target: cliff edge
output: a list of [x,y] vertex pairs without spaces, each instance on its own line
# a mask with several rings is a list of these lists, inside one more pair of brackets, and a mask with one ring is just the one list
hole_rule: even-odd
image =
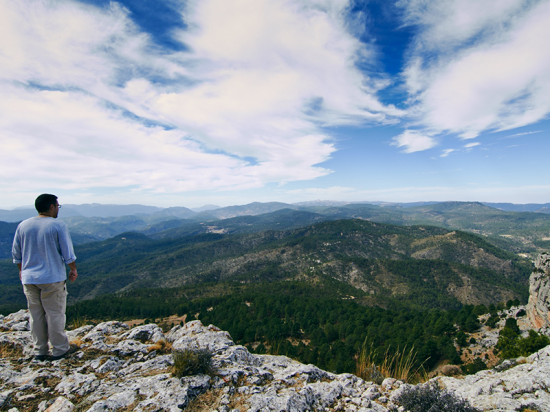
[[543,252],[535,261],[535,268],[530,277],[529,300],[526,310],[530,321],[533,327],[548,335],[550,328],[550,254]]
[[[323,411],[371,412],[405,411],[398,401],[399,395],[413,386],[388,377],[381,385],[365,381],[351,374],[332,374],[311,365],[305,365],[283,356],[250,354],[246,348],[235,344],[228,333],[213,326],[203,326],[200,321],[193,321],[173,328],[165,334],[155,323],[132,328],[121,322],[114,321],[85,326],[68,332],[70,338],[81,349],[68,358],[55,361],[33,361],[27,311],[23,310],[5,317],[0,316],[0,410],[52,412],[87,411],[178,411],[255,412],[286,411],[290,412]],[[431,382],[468,401],[470,405],[481,411],[505,412],[531,410],[550,412],[550,345],[527,358],[505,362],[495,369],[460,378],[444,377],[434,378]],[[173,375],[174,351],[205,348],[211,355],[215,373],[178,377]]]

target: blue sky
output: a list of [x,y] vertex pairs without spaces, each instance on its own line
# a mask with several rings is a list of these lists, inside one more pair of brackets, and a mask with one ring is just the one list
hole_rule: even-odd
[[31,204],[38,193],[56,193],[62,203],[103,203],[198,207],[204,204],[230,205],[261,201],[297,202],[311,200],[378,201],[402,202],[451,200],[526,203],[550,203],[548,160],[550,136],[550,0],[399,0],[395,1],[303,0],[113,0],[4,0],[0,5],[0,183],[2,195],[0,209]]

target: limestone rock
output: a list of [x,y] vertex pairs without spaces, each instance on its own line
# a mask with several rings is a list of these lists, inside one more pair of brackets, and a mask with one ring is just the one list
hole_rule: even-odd
[[[380,386],[349,374],[334,374],[310,365],[305,365],[283,356],[259,355],[252,354],[244,347],[234,343],[229,334],[211,325],[206,327],[199,321],[193,321],[163,334],[157,325],[144,325],[132,329],[120,322],[107,322],[94,326],[87,326],[68,332],[71,337],[81,341],[81,351],[66,359],[54,362],[33,360],[30,352],[20,351],[0,360],[0,408],[26,410],[30,401],[34,402],[40,412],[81,410],[90,411],[122,410],[179,412],[196,400],[202,402],[203,410],[222,412],[315,411],[386,412],[399,410],[398,395],[411,385],[392,379],[385,379]],[[450,377],[435,378],[438,382],[482,411],[507,412],[530,408],[545,412],[550,412],[550,346],[529,357],[502,364],[500,368],[457,379]],[[159,350],[148,352],[148,344],[163,339],[172,343],[175,350],[205,348],[212,352],[215,372],[212,376],[198,375],[179,378],[172,376],[173,354]],[[22,324],[28,316],[24,311],[0,319],[0,342],[7,342],[17,348],[30,347],[30,332],[14,330],[13,325]]]
[[543,252],[535,261],[535,268],[530,277],[529,300],[526,310],[530,321],[532,325],[535,329],[546,329],[550,328],[550,254]]

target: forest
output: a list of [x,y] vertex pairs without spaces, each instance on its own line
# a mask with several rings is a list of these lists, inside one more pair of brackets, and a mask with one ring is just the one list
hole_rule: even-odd
[[[495,317],[498,309],[503,309],[506,305],[461,305],[449,310],[433,309],[425,310],[381,308],[365,306],[346,296],[346,286],[327,283],[317,285],[301,282],[277,282],[268,284],[242,285],[235,283],[222,284],[216,283],[184,288],[139,290],[134,292],[102,296],[93,300],[79,302],[67,309],[68,322],[82,322],[84,318],[98,320],[141,318],[147,323],[156,322],[171,315],[187,315],[187,321],[198,319],[204,324],[211,324],[229,332],[236,343],[246,346],[252,352],[285,355],[307,364],[312,363],[323,369],[339,373],[355,373],[358,354],[365,345],[372,348],[378,361],[382,362],[384,354],[406,349],[415,352],[415,366],[428,370],[443,361],[461,365],[460,357],[455,345],[467,345],[463,340],[464,332],[472,332],[479,328],[478,315],[491,312]],[[508,307],[520,301],[508,301]],[[165,323],[166,330],[174,325]]]

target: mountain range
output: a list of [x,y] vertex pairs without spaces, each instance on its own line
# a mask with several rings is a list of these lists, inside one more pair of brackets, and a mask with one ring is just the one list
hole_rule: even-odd
[[[348,293],[364,303],[385,306],[398,303],[418,307],[454,307],[461,304],[495,303],[526,296],[526,281],[530,268],[526,256],[550,248],[550,215],[542,213],[503,211],[475,202],[422,203],[406,207],[394,205],[316,203],[304,205],[257,203],[200,211],[179,207],[161,209],[137,205],[128,206],[132,211],[148,212],[124,216],[93,217],[60,215],[68,225],[75,245],[80,271],[86,275],[70,287],[70,301],[93,298],[102,294],[151,287],[162,288],[212,282],[239,282],[243,284],[303,279],[308,282],[334,282],[352,287]],[[21,304],[16,268],[10,261],[12,239],[17,222],[0,222],[0,260],[0,282],[4,290],[0,305]],[[107,205],[104,209],[97,205],[80,209],[88,214],[93,209],[120,213],[124,210]],[[62,213],[72,209],[67,204]]]
[[[152,214],[163,215],[171,215],[183,218],[188,218],[208,211],[207,215],[223,219],[237,216],[262,214],[286,208],[298,210],[305,210],[318,207],[342,207],[350,205],[365,205],[369,204],[384,207],[409,208],[427,206],[449,202],[420,202],[402,203],[380,202],[361,202],[327,201],[318,200],[291,204],[276,202],[263,203],[257,202],[245,205],[222,207],[210,204],[195,208],[175,207],[164,208],[135,204],[130,205],[90,204],[63,204],[62,217],[92,217],[107,218],[134,215],[148,215]],[[481,204],[503,211],[550,213],[550,203],[542,204],[529,204],[495,203],[481,202]],[[33,208],[24,208],[20,207],[12,210],[0,209],[0,221],[11,222],[18,222],[33,216],[37,213]]]

